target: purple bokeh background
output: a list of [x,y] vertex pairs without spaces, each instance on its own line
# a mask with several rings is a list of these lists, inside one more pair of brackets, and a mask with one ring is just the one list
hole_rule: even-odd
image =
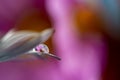
[[[17,27],[16,24],[21,18],[22,15],[28,11],[33,8],[35,8],[41,12],[45,10],[46,10],[47,14],[49,15],[52,26],[56,31],[52,39],[55,54],[56,54],[60,56],[62,60],[60,61],[51,60],[53,61],[41,61],[43,60],[28,62],[10,62],[0,63],[0,80],[101,80],[102,76],[102,72],[105,66],[106,60],[106,46],[104,38],[98,34],[89,34],[85,37],[87,37],[87,41],[86,43],[81,40],[81,35],[79,31],[76,27],[76,25],[74,19],[74,11],[81,3],[83,6],[84,2],[84,1],[80,0],[82,1],[79,3],[77,2],[78,0],[28,0],[0,0],[0,30],[1,32],[5,32],[14,27]],[[76,6],[76,2],[77,3],[78,6]],[[93,7],[92,5],[91,8]]]

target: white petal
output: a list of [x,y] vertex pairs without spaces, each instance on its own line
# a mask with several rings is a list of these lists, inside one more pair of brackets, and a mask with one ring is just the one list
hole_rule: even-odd
[[53,31],[52,29],[48,29],[46,30],[45,30],[41,33],[31,32],[27,31],[11,32],[7,32],[10,34],[8,34],[4,37],[3,38],[0,44],[0,50],[1,48],[0,53],[0,61],[5,61],[11,59],[15,57],[23,54],[27,52],[35,47],[40,43],[44,42],[52,35]]
[[43,43],[48,40],[53,33],[54,31],[54,29],[50,28],[51,29],[47,29],[41,32],[42,42]]

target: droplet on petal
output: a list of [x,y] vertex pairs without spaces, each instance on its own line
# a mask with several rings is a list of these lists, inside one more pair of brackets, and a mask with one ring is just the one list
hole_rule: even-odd
[[33,52],[38,52],[40,56],[46,56],[44,55],[49,56],[55,58],[59,60],[62,60],[60,58],[53,54],[49,53],[49,49],[47,45],[43,44],[39,44],[39,45],[34,48],[33,47]]
[[49,53],[49,47],[48,49],[47,45],[43,44],[39,44],[38,46],[33,49],[36,51],[45,53]]

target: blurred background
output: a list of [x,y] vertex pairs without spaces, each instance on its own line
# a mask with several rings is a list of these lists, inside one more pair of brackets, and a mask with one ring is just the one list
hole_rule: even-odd
[[50,61],[38,60],[27,62],[8,62],[0,63],[0,80],[120,80],[119,74],[120,70],[119,68],[120,62],[120,46],[120,10],[120,1],[118,0],[0,0],[0,33],[5,33],[9,30],[13,28],[15,28],[18,30],[30,30],[39,32],[45,29],[49,28],[53,28],[55,29],[55,33],[54,34],[45,44],[47,44],[50,49],[50,52],[57,55],[62,59],[61,61],[51,60]]

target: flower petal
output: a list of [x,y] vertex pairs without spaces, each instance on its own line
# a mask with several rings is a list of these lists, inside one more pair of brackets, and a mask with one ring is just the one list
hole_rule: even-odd
[[0,50],[0,61],[5,61],[20,55],[25,53],[26,52],[27,52],[32,49],[40,43],[44,42],[45,41],[50,37],[53,32],[53,30],[51,29],[47,29],[45,30],[41,33],[27,32],[23,32],[25,31],[21,32],[23,31],[16,33],[18,32],[12,33],[12,36],[11,37],[7,36],[9,37],[5,40],[6,39],[2,39],[6,41],[1,42],[0,47],[2,50]]

